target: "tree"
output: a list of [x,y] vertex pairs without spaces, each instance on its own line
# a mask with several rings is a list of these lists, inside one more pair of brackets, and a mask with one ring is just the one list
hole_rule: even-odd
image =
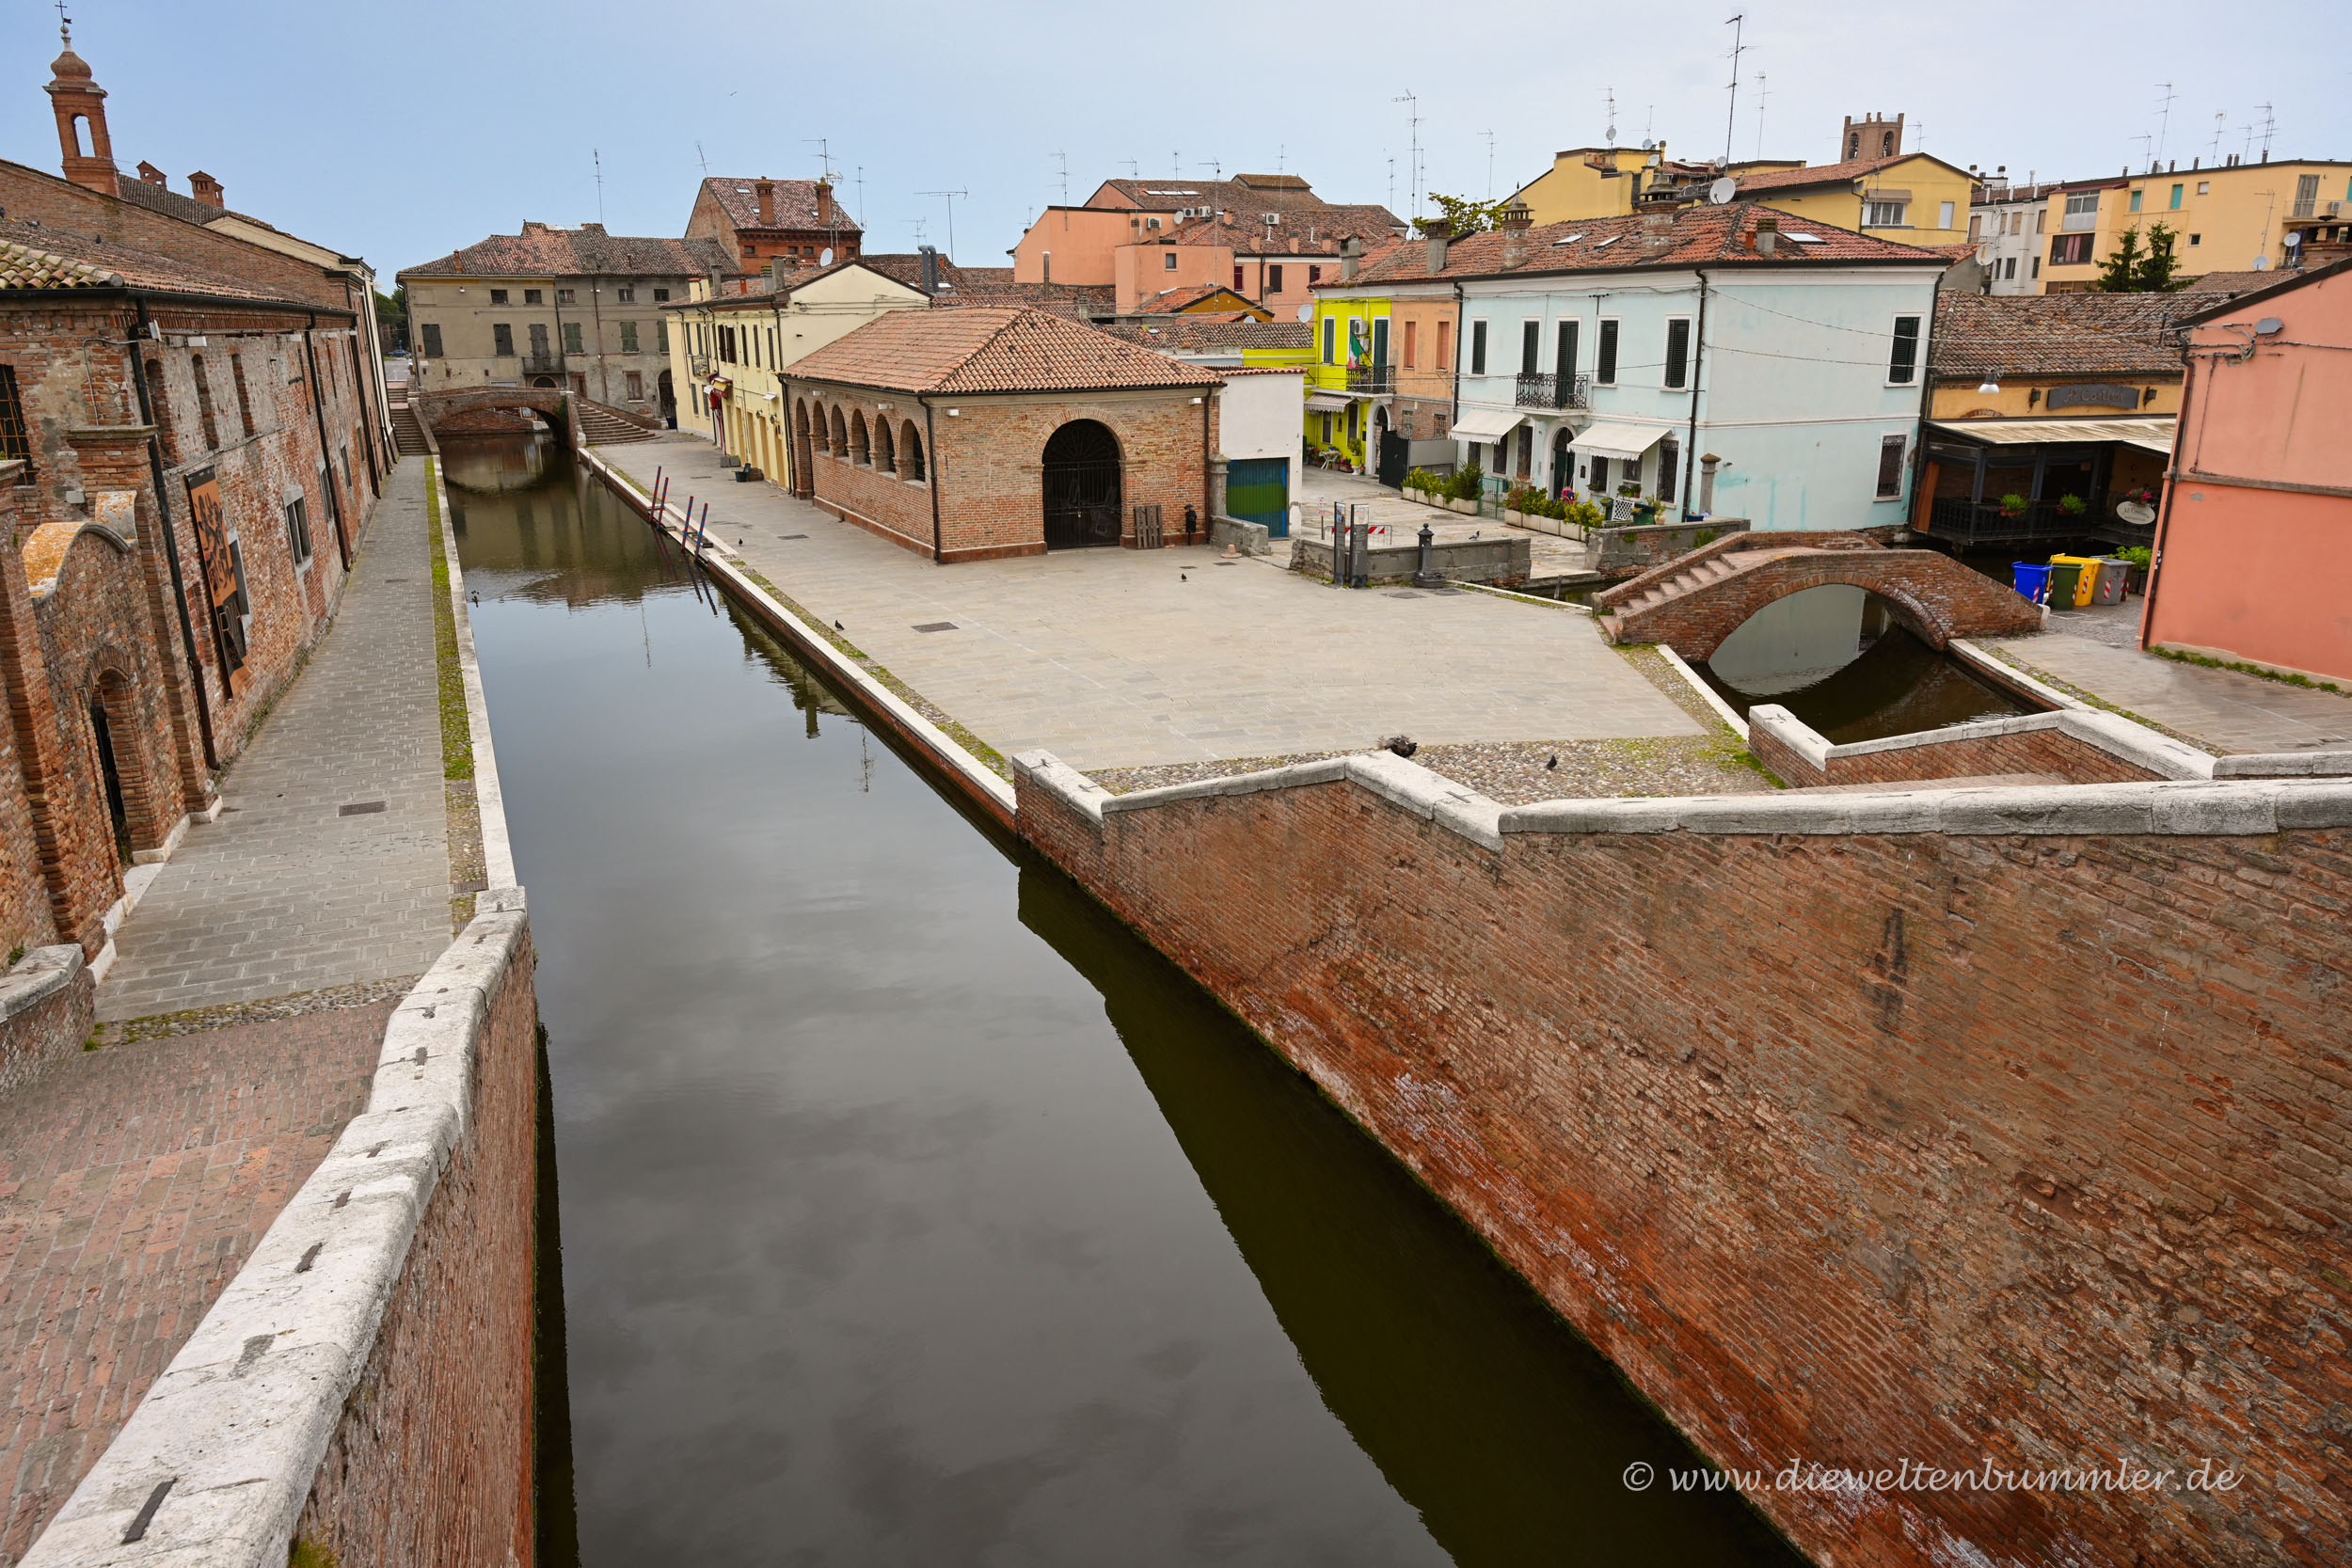
[[2137,292],[2141,286],[2138,280],[2142,261],[2139,233],[2136,225],[2119,236],[2116,250],[2104,261],[2102,274],[2095,286],[2099,292],[2119,293]]
[[2147,292],[2171,292],[2181,287],[2183,282],[2177,276],[2176,233],[2159,220],[2149,231],[2146,255],[2140,263],[2137,275],[2137,289]]
[[373,294],[380,337],[389,350],[405,350],[407,345],[407,317],[406,286],[400,283],[389,296],[380,290]]
[[1456,239],[1499,228],[1503,212],[1510,204],[1510,198],[1483,202],[1434,193],[1428,198],[1439,208],[1438,218],[1417,220],[1424,229],[1436,220],[1451,223],[1453,237]]

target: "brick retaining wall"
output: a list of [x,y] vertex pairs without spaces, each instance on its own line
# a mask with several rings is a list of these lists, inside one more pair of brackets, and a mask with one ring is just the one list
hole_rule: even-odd
[[2220,1465],[2247,1479],[2228,1494],[1750,1493],[1805,1550],[1837,1563],[2346,1561],[2352,1547],[2341,1435],[2352,1397],[2344,999],[2352,964],[2341,914],[2352,902],[2352,784],[2188,783],[1704,800],[1568,801],[1506,811],[1385,753],[1112,799],[1041,752],[1019,758],[1022,832],[1230,1005],[1428,1182],[1720,1464],[1777,1473],[1794,1458],[1843,1465]]
[[0,972],[0,1096],[9,1093],[56,1061],[78,1053],[93,1027],[95,985],[77,944],[58,944],[33,949],[19,962]]

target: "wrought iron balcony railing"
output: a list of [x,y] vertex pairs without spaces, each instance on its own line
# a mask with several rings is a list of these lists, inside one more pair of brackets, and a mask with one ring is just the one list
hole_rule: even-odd
[[1348,390],[1379,393],[1391,392],[1393,388],[1393,368],[1386,365],[1350,367],[1346,372],[1346,383]]
[[1517,375],[1516,403],[1518,406],[1558,409],[1565,408],[1585,409],[1590,406],[1591,376],[1587,373],[1563,376],[1552,372],[1533,372]]

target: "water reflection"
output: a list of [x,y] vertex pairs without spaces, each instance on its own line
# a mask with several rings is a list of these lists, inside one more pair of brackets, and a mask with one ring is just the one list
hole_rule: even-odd
[[1835,744],[1920,732],[1982,718],[2032,711],[2023,701],[1977,675],[1966,665],[1934,649],[1899,624],[1883,600],[1855,586],[1826,585],[1799,592],[1766,606],[1725,638],[1711,658],[1696,666],[1705,679],[1742,716],[1756,703],[1779,704]]
[[1400,1564],[1795,1561],[1742,1506],[1622,1488],[1628,1463],[1695,1464],[1688,1449],[1401,1169],[1209,999],[1048,868],[975,829],[599,488],[575,488],[561,454],[545,487],[464,498],[463,554],[520,869],[532,891],[554,1103],[579,1535],[582,1561]]

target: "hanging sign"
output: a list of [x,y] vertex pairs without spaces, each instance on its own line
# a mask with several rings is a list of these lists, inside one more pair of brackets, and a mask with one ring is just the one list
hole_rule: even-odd
[[244,628],[245,598],[239,580],[239,562],[227,532],[215,469],[208,467],[187,474],[185,483],[204,594],[207,622],[212,630],[225,692],[234,693],[233,674],[246,662],[246,649]]

